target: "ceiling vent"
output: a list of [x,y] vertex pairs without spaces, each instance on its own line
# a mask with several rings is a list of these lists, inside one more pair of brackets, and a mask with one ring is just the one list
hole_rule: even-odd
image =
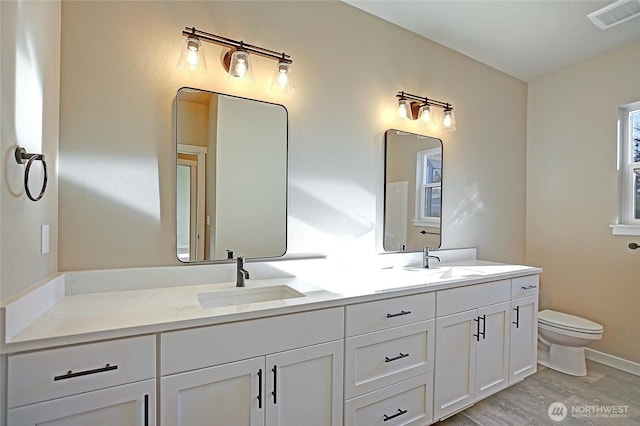
[[619,0],[607,6],[589,14],[588,17],[595,25],[604,30],[624,22],[640,15],[640,0]]

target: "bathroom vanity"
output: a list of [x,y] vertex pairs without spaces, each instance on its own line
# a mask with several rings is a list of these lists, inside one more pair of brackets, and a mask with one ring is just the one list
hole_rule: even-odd
[[[102,424],[103,418],[120,425],[361,425],[426,425],[449,416],[535,372],[536,364],[538,274],[539,268],[474,261],[447,263],[428,270],[417,268],[380,269],[358,274],[358,279],[347,273],[324,274],[314,282],[298,277],[247,280],[247,288],[236,289],[233,282],[102,292],[62,296],[44,313],[9,335],[1,350],[7,355],[7,414],[9,426],[45,424],[60,425]],[[14,327],[11,303],[3,308],[8,328]],[[64,275],[34,291],[46,293],[48,285],[59,285]],[[27,295],[13,303],[31,304]]]

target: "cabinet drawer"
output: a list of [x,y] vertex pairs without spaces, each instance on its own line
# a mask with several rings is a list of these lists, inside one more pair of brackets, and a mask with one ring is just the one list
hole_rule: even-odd
[[74,425],[89,426],[108,425],[121,426],[156,425],[155,419],[156,407],[156,380],[152,379],[118,386],[56,399],[7,410],[7,424],[13,426],[27,426],[31,425],[46,426],[70,426]]
[[511,294],[511,280],[502,280],[498,281],[474,285],[436,292],[437,316],[441,316],[448,315],[489,305],[510,300]]
[[434,292],[426,293],[352,305],[346,306],[346,336],[349,337],[356,335],[385,329],[420,321],[431,319],[435,318],[435,297]]
[[539,292],[539,275],[529,275],[531,276],[520,277],[512,279],[511,294],[511,298],[514,299],[533,295],[537,295]]
[[156,363],[155,336],[144,336],[135,338],[125,339],[8,356],[8,408],[12,408],[38,402],[128,383],[154,378],[156,373]]
[[202,368],[253,357],[317,344],[344,338],[344,309],[340,307],[287,315],[279,316],[164,333],[161,336],[161,375],[167,375]]
[[345,368],[345,397],[350,398],[384,387],[433,370],[434,364],[434,340],[435,320],[426,321],[358,336],[346,339],[345,348],[346,359]]
[[345,402],[345,426],[371,426],[375,425],[396,426],[422,426],[432,422],[432,394],[433,372],[425,374],[389,387],[349,400]]

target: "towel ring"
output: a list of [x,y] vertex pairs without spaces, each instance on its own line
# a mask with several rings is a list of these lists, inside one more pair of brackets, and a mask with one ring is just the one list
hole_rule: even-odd
[[[28,198],[35,202],[42,199],[46,189],[48,178],[47,166],[44,154],[37,154],[27,153],[25,149],[21,147],[17,147],[15,151],[15,157],[18,164],[25,164],[26,162],[24,181],[25,191]],[[41,161],[43,166],[44,176],[42,187],[38,196],[34,198],[29,189],[29,182],[30,168],[35,161]]]

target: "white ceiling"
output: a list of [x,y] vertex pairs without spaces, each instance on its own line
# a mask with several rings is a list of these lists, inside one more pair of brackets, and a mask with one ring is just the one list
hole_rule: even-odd
[[466,55],[524,81],[531,81],[543,75],[640,41],[640,18],[635,18],[606,30],[599,29],[587,18],[588,14],[614,2],[590,0],[514,0],[500,1],[476,0],[472,1],[456,0],[342,0],[351,5]]

